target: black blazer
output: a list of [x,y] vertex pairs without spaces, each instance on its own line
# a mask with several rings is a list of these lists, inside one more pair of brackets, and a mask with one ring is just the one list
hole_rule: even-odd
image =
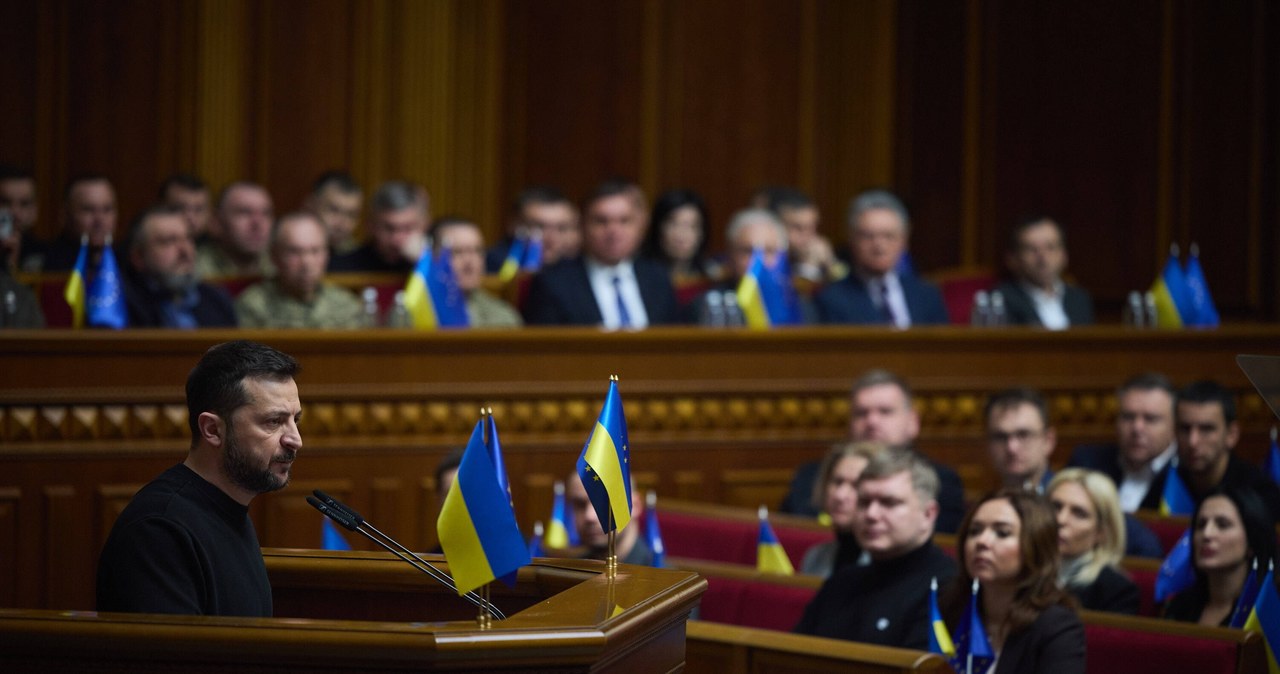
[[[129,327],[164,327],[162,305],[170,300],[168,294],[155,288],[135,274],[129,274],[124,283],[125,298],[128,311]],[[198,327],[237,327],[238,318],[229,295],[223,289],[203,283],[198,283],[196,287],[198,295],[198,301],[192,312]]]
[[1007,639],[1000,654],[994,674],[1083,674],[1086,670],[1085,628],[1075,611],[1060,605],[1054,605],[1045,609],[1029,627]]
[[1070,588],[1071,593],[1079,600],[1083,609],[1136,615],[1140,607],[1140,596],[1139,589],[1133,581],[1111,567],[1104,567],[1092,584],[1078,588]]
[[[592,289],[584,260],[580,257],[559,262],[544,269],[533,277],[524,308],[525,323],[533,325],[599,325],[603,320]],[[663,265],[645,258],[635,258],[632,264],[650,325],[677,323],[678,310],[675,294],[667,270]]]
[[[813,300],[820,321],[824,323],[845,324],[883,324],[888,323],[862,279],[852,272],[848,276],[823,288]],[[934,285],[910,275],[900,275],[899,279],[910,316],[912,325],[949,324],[949,319],[941,293]]]
[[[1003,295],[1007,320],[1011,325],[1042,325],[1033,301],[1020,283],[1004,281],[995,288]],[[1063,307],[1071,326],[1094,324],[1094,312],[1092,300],[1088,292],[1078,286],[1066,285],[1063,300]]]
[[[1115,443],[1104,445],[1080,445],[1074,449],[1066,466],[1084,468],[1101,472],[1109,476],[1118,487],[1124,481],[1123,470],[1119,459],[1120,449]],[[1155,476],[1139,507],[1143,509],[1158,509],[1163,490],[1165,476],[1172,465],[1171,461]]]

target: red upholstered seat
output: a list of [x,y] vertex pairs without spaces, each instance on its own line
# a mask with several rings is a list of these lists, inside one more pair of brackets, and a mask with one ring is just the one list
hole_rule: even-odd
[[1191,638],[1187,636],[1159,632],[1122,629],[1086,623],[1087,671],[1091,674],[1122,672],[1126,674],[1170,674],[1176,672],[1194,672],[1198,674],[1233,674],[1237,671],[1238,645],[1230,641]]
[[929,278],[939,286],[951,324],[956,325],[968,324],[975,293],[980,290],[989,290],[995,286],[996,276],[991,269],[983,267],[960,267],[930,273]]
[[[725,562],[752,566],[756,564],[759,529],[757,523],[741,520],[713,518],[659,509],[658,515],[666,552],[669,556]],[[827,531],[791,528],[775,524],[773,529],[793,565],[798,569],[805,553],[811,546],[831,539],[832,535]]]
[[700,619],[748,627],[790,631],[799,621],[805,607],[815,594],[816,589],[732,578],[712,577],[708,579],[708,589],[702,597]]
[[1159,539],[1162,547],[1167,551],[1172,550],[1181,536],[1189,528],[1189,518],[1185,516],[1164,517],[1152,512],[1143,511],[1138,513],[1138,517]]
[[1158,576],[1158,567],[1156,568],[1129,568],[1125,569],[1134,583],[1138,586],[1140,594],[1139,616],[1158,617],[1158,609],[1154,596],[1156,580]]

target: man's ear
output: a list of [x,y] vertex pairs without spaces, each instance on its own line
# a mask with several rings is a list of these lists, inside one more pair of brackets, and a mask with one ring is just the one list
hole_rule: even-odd
[[197,427],[201,441],[215,447],[222,447],[225,439],[225,425],[223,421],[217,414],[210,412],[202,412],[197,419]]

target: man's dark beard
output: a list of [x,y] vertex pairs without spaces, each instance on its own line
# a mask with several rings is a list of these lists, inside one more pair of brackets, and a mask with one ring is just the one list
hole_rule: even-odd
[[[234,484],[253,493],[265,493],[282,489],[289,483],[288,477],[282,480],[272,473],[269,464],[262,469],[254,465],[252,455],[242,450],[236,441],[233,426],[228,420],[227,429],[227,441],[224,450],[224,469]],[[296,453],[291,451],[286,454],[286,458],[292,460]]]

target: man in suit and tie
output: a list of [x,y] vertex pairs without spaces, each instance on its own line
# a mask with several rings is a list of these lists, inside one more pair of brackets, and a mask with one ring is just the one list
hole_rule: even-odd
[[915,325],[947,324],[948,318],[941,294],[936,287],[910,274],[899,274],[896,268],[907,247],[909,232],[909,218],[905,207],[896,196],[886,190],[870,190],[855,197],[850,206],[848,220],[853,266],[853,271],[843,279],[827,286],[814,299],[821,322],[839,324],[882,324],[905,328]]
[[1067,466],[1086,468],[1104,473],[1116,483],[1122,510],[1129,514],[1139,509],[1158,509],[1166,473],[1176,462],[1177,450],[1174,429],[1176,391],[1167,377],[1158,373],[1143,373],[1130,378],[1121,385],[1117,392],[1118,411],[1116,420],[1117,440],[1114,444],[1078,446],[1073,452]]
[[559,262],[536,275],[531,283],[524,310],[526,323],[534,325],[598,325],[608,329],[642,329],[648,326],[676,322],[677,304],[674,291],[665,268],[657,262],[637,257],[648,222],[647,203],[643,191],[634,183],[614,180],[598,185],[584,205],[584,253],[579,257]]
[[1058,331],[1073,326],[1093,324],[1094,320],[1093,304],[1089,293],[1081,287],[1067,283],[1062,279],[1068,259],[1062,227],[1054,220],[1041,215],[1022,219],[1015,227],[1009,241],[1006,263],[1014,278],[999,285],[997,289],[1003,297],[1009,324],[1039,326]]

